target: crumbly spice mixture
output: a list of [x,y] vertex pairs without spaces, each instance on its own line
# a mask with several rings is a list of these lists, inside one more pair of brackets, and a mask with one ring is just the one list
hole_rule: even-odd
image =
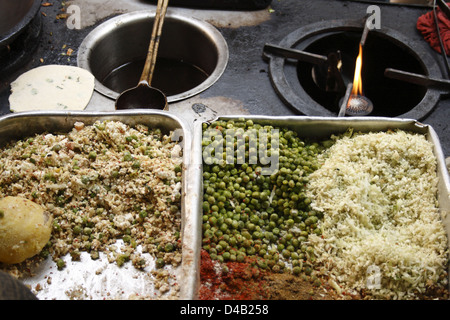
[[201,256],[199,299],[202,300],[337,300],[352,299],[353,297],[337,294],[334,288],[324,280],[312,274],[295,275],[287,272],[273,272],[270,270],[260,268],[257,263],[256,259],[250,257],[246,257],[243,262],[220,262],[217,260],[212,260],[208,252],[202,249]]
[[266,290],[265,298],[269,300],[345,300],[356,299],[358,298],[347,295],[338,294],[332,286],[327,281],[312,275],[311,277],[304,274],[300,275],[295,275],[288,273],[269,273],[263,277]]
[[212,259],[207,251],[202,249],[201,252],[200,277],[200,284],[198,296],[199,300],[255,300],[264,299],[266,295],[266,287],[262,281],[264,272],[255,264],[255,260],[247,256],[243,262],[220,262],[216,259]]
[[[144,269],[148,263],[141,253],[150,253],[155,259],[156,268],[160,269],[166,265],[178,266],[181,262],[181,245],[180,241],[181,211],[182,150],[169,134],[163,134],[160,129],[151,129],[143,125],[130,126],[117,121],[97,121],[92,126],[77,122],[68,134],[39,134],[10,144],[0,150],[0,196],[19,196],[35,201],[52,214],[54,222],[51,240],[41,253],[40,257],[34,257],[33,261],[50,255],[60,269],[64,269],[63,256],[70,254],[73,261],[77,260],[81,252],[89,252],[92,259],[98,259],[100,251],[108,254],[109,261],[120,266],[129,261],[138,269]],[[26,263],[21,266],[0,266],[18,277],[27,270]],[[124,244],[118,251],[115,243],[120,239]],[[167,288],[159,283],[159,287]],[[143,250],[136,250],[138,246]]]

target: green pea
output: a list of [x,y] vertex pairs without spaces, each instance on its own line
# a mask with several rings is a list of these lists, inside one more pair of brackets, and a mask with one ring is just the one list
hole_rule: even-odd
[[[212,141],[202,140],[202,146],[218,146],[222,143],[227,152],[234,152],[235,162],[231,164],[219,163],[203,166],[204,199],[203,204],[203,236],[207,239],[215,239],[214,243],[208,240],[207,244],[212,246],[218,252],[211,252],[210,255],[218,254],[217,261],[229,261],[233,255],[229,248],[236,248],[235,261],[242,261],[244,256],[257,255],[263,259],[260,263],[269,268],[281,271],[285,270],[285,265],[278,264],[280,255],[285,259],[292,261],[292,267],[299,267],[299,261],[306,253],[309,259],[312,255],[306,244],[310,233],[320,234],[317,221],[321,218],[316,214],[309,214],[311,201],[304,193],[309,174],[318,168],[317,154],[322,150],[322,144],[303,141],[295,131],[284,128],[270,132],[270,136],[279,140],[270,141],[270,154],[279,157],[279,171],[269,176],[263,176],[263,167],[249,155],[257,153],[257,149],[252,145],[249,135],[245,135],[245,130],[251,128],[255,129],[264,128],[270,131],[274,126],[263,126],[253,121],[242,118],[238,120],[218,120],[210,125],[202,124],[204,130],[212,127],[220,130],[229,129],[239,129],[232,142],[233,135],[226,133],[226,138],[222,137]],[[236,149],[238,137],[245,137],[245,144]],[[301,234],[292,234],[293,229],[299,230]],[[242,164],[235,160],[245,160]],[[238,151],[243,153],[238,158]]]
[[139,217],[142,218],[142,219],[147,217],[148,216],[148,212],[145,210],[141,210],[139,213]]
[[231,254],[228,252],[224,252],[222,255],[225,261],[226,261],[230,260]]
[[129,151],[125,151],[127,152],[124,152],[123,159],[123,161],[132,161],[133,159],[133,158],[130,152]]
[[90,177],[85,175],[84,174],[81,178],[82,183],[84,184],[88,184],[90,181]]
[[60,270],[64,269],[64,268],[66,265],[65,261],[63,259],[59,259],[56,261],[57,269]]
[[165,245],[164,250],[166,252],[170,252],[174,251],[174,247],[175,248],[173,244],[169,243]]
[[81,234],[82,230],[81,226],[77,225],[72,229],[72,230],[75,235],[77,235]]
[[134,163],[133,161],[132,168],[135,169],[139,169],[141,165],[140,161],[135,161]]
[[53,151],[57,152],[61,150],[62,149],[61,145],[57,144],[55,144],[52,149]]
[[298,275],[301,273],[302,269],[300,266],[296,266],[292,269],[293,273],[293,274]]

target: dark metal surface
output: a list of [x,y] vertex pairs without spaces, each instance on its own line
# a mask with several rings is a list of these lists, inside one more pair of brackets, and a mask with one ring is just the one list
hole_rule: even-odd
[[396,6],[409,6],[426,7],[430,7],[430,1],[428,0],[344,0],[347,1],[353,1],[366,3],[375,4],[393,5]]
[[[272,0],[171,0],[170,3],[171,6],[177,6],[193,8],[206,9],[236,10],[257,10],[265,8],[271,4]],[[149,3],[156,3],[156,0],[148,0]]]
[[15,278],[6,272],[0,271],[0,301],[15,300],[37,300],[37,297],[32,293],[30,289],[26,286],[19,280]]
[[447,17],[448,18],[450,19],[450,9],[446,2],[445,2],[442,0],[436,0],[436,3],[438,6]]
[[387,77],[398,80],[412,83],[427,87],[428,88],[433,88],[441,90],[445,92],[450,92],[450,80],[442,79],[437,79],[429,77],[424,75],[407,72],[390,68],[387,68],[385,71],[386,78]]
[[0,0],[0,80],[4,74],[8,74],[22,67],[29,59],[39,44],[42,28],[42,24],[41,15],[37,13],[42,1],[22,0],[18,1]]
[[328,57],[321,55],[316,54],[290,48],[285,48],[271,44],[266,44],[264,47],[264,53],[265,57],[269,57],[269,60],[271,54],[282,57],[287,58],[303,61],[315,64],[320,64],[328,62]]
[[0,78],[5,75],[17,70],[27,63],[39,45],[40,39],[42,35],[42,20],[40,15],[36,15],[34,19],[30,22],[20,35],[12,42],[8,44],[6,48],[0,49]]
[[21,34],[28,25],[35,17],[41,4],[41,0],[0,0],[0,48],[7,45],[13,41],[17,36]]

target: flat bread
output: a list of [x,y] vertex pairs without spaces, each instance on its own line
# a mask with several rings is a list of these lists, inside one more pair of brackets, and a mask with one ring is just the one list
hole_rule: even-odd
[[95,84],[94,77],[90,72],[84,69],[72,66],[54,65],[45,65],[26,72],[17,78],[11,85],[11,94],[9,98],[10,108],[10,112],[16,112],[44,110],[82,110],[86,108],[93,94]]

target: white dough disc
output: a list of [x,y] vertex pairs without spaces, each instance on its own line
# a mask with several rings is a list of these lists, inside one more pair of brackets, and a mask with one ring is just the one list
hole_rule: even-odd
[[46,65],[31,70],[24,73],[11,83],[11,94],[9,98],[10,108],[11,112],[16,112],[44,110],[82,110],[86,108],[93,94],[95,84],[94,77],[90,72],[84,69],[72,66],[54,65]]

